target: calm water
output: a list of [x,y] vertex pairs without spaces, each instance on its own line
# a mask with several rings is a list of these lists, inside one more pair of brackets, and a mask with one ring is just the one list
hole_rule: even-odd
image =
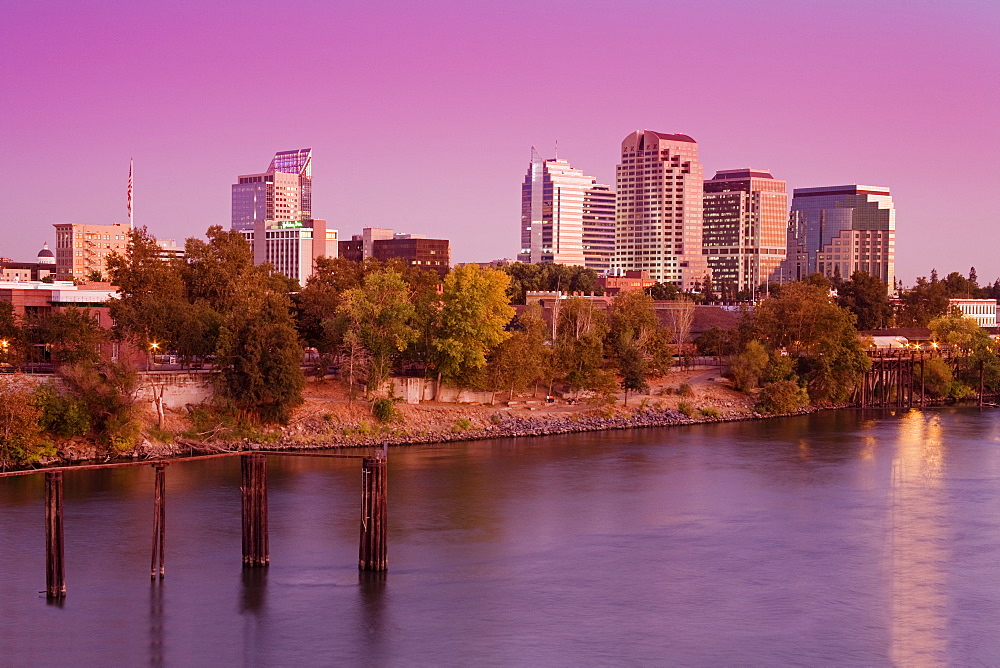
[[62,607],[45,603],[42,476],[0,480],[0,664],[206,665],[435,664],[888,664],[998,664],[1000,652],[1000,411],[937,409],[897,414],[845,412],[761,422],[486,442],[392,450],[389,458],[390,570],[385,579],[361,579],[356,569],[361,468],[357,460],[269,459],[271,567],[262,573],[241,570],[239,468],[237,459],[172,464],[167,470],[167,578],[151,585],[148,576],[152,520],[152,470],[145,467],[65,474],[67,598]]

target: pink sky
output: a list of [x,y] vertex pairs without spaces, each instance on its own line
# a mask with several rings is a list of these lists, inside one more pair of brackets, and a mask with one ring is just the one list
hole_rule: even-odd
[[0,186],[3,197],[1,255],[25,261],[54,236],[53,222],[125,223],[125,188],[130,156],[136,163],[136,220],[162,239],[201,236],[210,224],[230,225],[230,186],[237,174],[263,171],[275,151],[311,146],[314,150],[314,215],[330,220],[345,238],[369,225],[452,239],[454,261],[482,261],[515,255],[519,241],[520,187],[533,144],[547,157],[558,139],[560,156],[603,182],[612,182],[621,140],[635,128],[687,133],[698,141],[706,173],[748,166],[767,168],[794,188],[856,183],[891,186],[897,209],[897,275],[908,284],[934,267],[942,273],[976,267],[982,283],[1000,276],[996,239],[996,194],[1000,189],[1000,12],[994,0],[781,1],[459,2],[255,2],[42,2],[7,3],[0,26]]

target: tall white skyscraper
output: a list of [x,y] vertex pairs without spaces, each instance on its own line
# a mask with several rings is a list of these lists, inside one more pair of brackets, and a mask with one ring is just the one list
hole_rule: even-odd
[[675,283],[683,289],[692,289],[707,278],[708,270],[702,251],[702,215],[703,175],[695,140],[686,135],[639,130],[626,137],[621,146],[621,161],[617,168],[616,238],[613,271],[644,270],[656,281]]
[[607,271],[609,258],[608,239],[612,226],[609,217],[609,207],[613,194],[608,186],[595,183],[596,179],[573,167],[564,159],[542,159],[536,150],[532,148],[530,164],[522,188],[521,245],[518,260],[524,262],[551,262],[593,268],[599,271]]

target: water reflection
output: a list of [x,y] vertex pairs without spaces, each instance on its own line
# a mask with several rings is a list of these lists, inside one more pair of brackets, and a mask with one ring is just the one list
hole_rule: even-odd
[[911,410],[898,423],[896,458],[893,462],[889,528],[892,633],[891,656],[896,665],[921,665],[944,662],[946,646],[947,573],[944,568],[950,557],[946,532],[945,488],[942,475],[945,455],[940,415]]
[[163,607],[163,580],[158,579],[150,581],[149,600],[149,666],[164,666],[164,630]]

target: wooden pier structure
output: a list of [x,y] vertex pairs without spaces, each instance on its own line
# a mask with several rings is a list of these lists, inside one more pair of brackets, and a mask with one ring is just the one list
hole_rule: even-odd
[[[374,455],[324,453],[240,451],[172,459],[171,462],[200,460],[232,456],[240,456],[242,509],[242,557],[244,569],[266,567],[270,564],[267,498],[266,457],[286,456],[362,459],[362,494],[359,549],[359,571],[385,572],[388,568],[387,549],[387,449],[384,445],[380,452]],[[154,470],[152,547],[150,574],[152,579],[165,577],[166,472],[167,460],[144,461],[57,467],[0,473],[0,478],[43,473],[45,488],[44,509],[46,544],[46,599],[59,602],[66,596],[63,506],[63,472],[96,470],[129,466],[152,466]]]
[[[878,407],[905,408],[922,407],[926,405],[925,365],[928,359],[944,359],[956,373],[962,365],[967,363],[967,358],[957,356],[950,352],[907,350],[906,349],[871,351],[867,354],[872,363],[869,371],[864,374],[860,383],[855,389],[852,402],[861,408]],[[985,388],[984,367],[980,362],[978,369],[977,399],[980,406],[984,405]]]

